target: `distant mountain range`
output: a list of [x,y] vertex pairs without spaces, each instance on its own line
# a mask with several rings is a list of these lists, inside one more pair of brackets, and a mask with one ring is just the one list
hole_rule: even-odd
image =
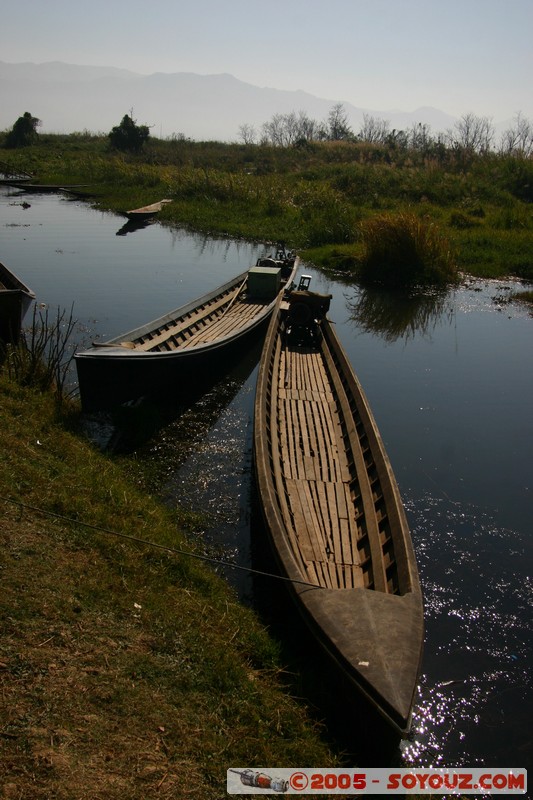
[[388,121],[391,129],[407,129],[418,122],[429,125],[433,134],[451,129],[457,119],[434,108],[420,108],[412,112],[371,110],[357,107],[340,99],[323,99],[302,91],[287,91],[254,86],[228,74],[204,75],[183,72],[170,74],[162,73],[143,75],[117,68],[84,66],[55,62],[40,64],[27,63],[13,64],[0,61],[0,130],[10,129],[17,118],[27,111],[42,120],[41,132],[68,133],[88,131],[108,133],[130,111],[137,123],[150,126],[152,135],[165,138],[181,134],[194,140],[239,141],[239,129],[244,123],[258,130],[276,114],[304,111],[310,118],[319,121],[325,120],[334,104],[341,102],[354,132],[359,130],[365,114]]

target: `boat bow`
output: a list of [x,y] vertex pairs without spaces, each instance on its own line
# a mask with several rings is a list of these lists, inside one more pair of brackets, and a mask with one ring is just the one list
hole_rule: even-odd
[[409,729],[413,703],[420,663],[420,648],[413,648],[413,631],[417,630],[422,613],[420,594],[410,593],[401,596],[363,589],[332,589],[295,586],[296,591],[320,640],[350,679],[357,682],[360,690],[374,704],[378,704],[381,712],[403,736]]

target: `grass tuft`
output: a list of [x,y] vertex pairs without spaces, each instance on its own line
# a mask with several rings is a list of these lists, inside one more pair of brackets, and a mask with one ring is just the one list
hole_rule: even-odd
[[449,243],[435,223],[421,219],[413,214],[402,213],[378,215],[367,219],[361,225],[362,238],[364,250],[358,275],[364,283],[385,286],[390,288],[435,285],[444,285],[455,283],[458,278],[457,264]]

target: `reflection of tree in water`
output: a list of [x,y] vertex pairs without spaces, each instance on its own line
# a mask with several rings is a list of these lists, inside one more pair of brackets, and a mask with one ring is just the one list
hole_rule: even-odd
[[347,300],[347,307],[350,313],[350,317],[363,331],[380,334],[389,342],[393,342],[400,338],[413,338],[417,334],[427,335],[433,329],[441,317],[446,316],[450,322],[455,311],[448,290],[437,290],[410,292],[390,291],[365,287],[357,287],[357,296]]

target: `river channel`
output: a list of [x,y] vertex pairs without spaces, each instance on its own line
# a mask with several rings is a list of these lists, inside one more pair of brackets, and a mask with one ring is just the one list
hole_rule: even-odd
[[[533,457],[533,318],[526,307],[507,301],[514,284],[510,281],[470,281],[444,296],[418,297],[403,301],[328,277],[306,264],[314,290],[333,294],[330,312],[374,413],[404,499],[425,596],[426,644],[412,737],[400,747],[405,766],[447,766],[527,767],[532,763],[531,708],[532,679]],[[50,310],[65,309],[77,319],[73,342],[78,345],[120,334],[191,300],[249,267],[268,247],[205,237],[155,223],[134,232],[124,230],[125,219],[63,196],[30,194],[0,187],[0,260],[34,290],[38,302]],[[243,354],[228,376],[186,409],[173,397],[148,438],[135,444],[136,456],[153,460],[162,498],[204,515],[202,534],[208,553],[245,566],[254,558],[251,468],[252,412],[259,351]],[[246,574],[225,568],[222,573],[235,586],[244,602],[254,604],[254,583]]]

